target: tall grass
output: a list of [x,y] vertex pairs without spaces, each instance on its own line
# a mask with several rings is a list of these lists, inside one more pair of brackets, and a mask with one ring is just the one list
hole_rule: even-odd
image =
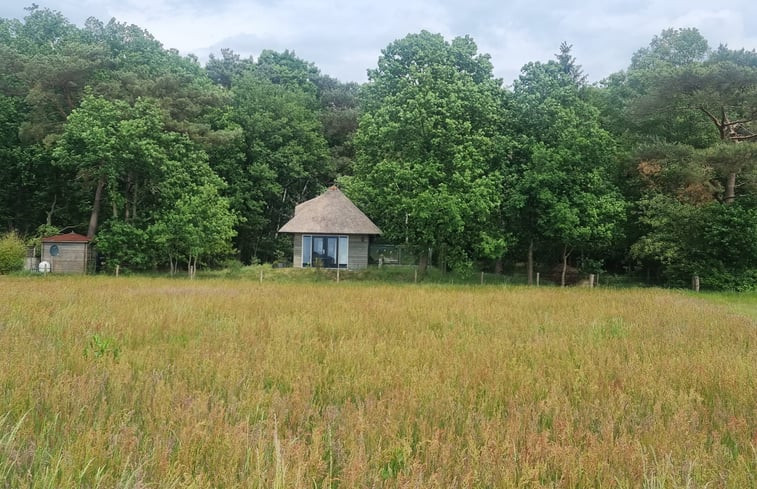
[[685,294],[653,290],[569,290],[516,287],[380,286],[343,283],[281,284],[217,280],[193,281],[134,278],[0,278],[0,487],[274,487],[278,488],[433,487],[757,487],[757,325],[754,318]]

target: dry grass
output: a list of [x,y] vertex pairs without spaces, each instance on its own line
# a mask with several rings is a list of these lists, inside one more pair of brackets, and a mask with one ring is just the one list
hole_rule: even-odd
[[373,286],[342,284],[262,284],[219,280],[195,282],[159,279],[59,278],[0,278],[0,487],[272,487],[276,488],[369,487],[649,487],[757,487],[757,327],[755,319],[687,295],[657,290],[574,290],[487,287]]

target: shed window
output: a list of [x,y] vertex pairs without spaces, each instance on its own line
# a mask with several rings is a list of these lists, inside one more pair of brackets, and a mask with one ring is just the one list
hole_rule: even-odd
[[50,255],[53,256],[58,256],[60,252],[59,247],[58,245],[54,244],[50,246]]
[[347,236],[311,235],[303,235],[302,242],[302,267],[317,266],[325,268],[347,268],[348,262],[348,244],[349,240]]

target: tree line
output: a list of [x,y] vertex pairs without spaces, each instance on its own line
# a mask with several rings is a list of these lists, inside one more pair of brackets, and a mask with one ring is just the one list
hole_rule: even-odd
[[364,84],[341,83],[291,52],[264,51],[254,60],[225,49],[202,65],[197,58],[166,49],[146,31],[133,25],[91,18],[80,28],[57,12],[31,6],[24,20],[0,19],[0,221],[4,227],[31,238],[70,228],[93,238],[107,265],[138,270],[220,263],[231,256],[244,262],[284,260],[291,255],[291,238],[276,233],[297,205],[335,182],[380,226],[390,242],[404,244],[417,255],[421,270],[431,263],[444,269],[501,271],[523,261],[531,281],[535,267],[554,269],[563,282],[569,269],[631,273],[656,284],[682,285],[697,273],[713,288],[746,289],[757,285],[757,52],[723,46],[713,49],[696,29],[667,29],[633,55],[628,68],[591,85],[565,42],[552,60],[527,63],[509,86],[494,76],[492,63],[469,36],[448,40],[424,30],[388,44]]

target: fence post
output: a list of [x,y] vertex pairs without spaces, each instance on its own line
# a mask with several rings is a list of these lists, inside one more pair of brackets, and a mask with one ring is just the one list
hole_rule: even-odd
[[482,286],[484,283],[484,273],[482,270],[481,275],[480,282]]
[[700,279],[698,275],[694,275],[692,278],[692,288],[695,292],[699,292],[700,288]]
[[417,283],[418,279],[418,273],[417,266],[414,270],[414,283]]
[[340,281],[340,270],[341,269],[337,268],[336,279],[337,283],[341,282]]
[[119,275],[120,267],[121,266],[117,264],[115,270],[115,276],[118,277]]
[[536,272],[536,286],[539,286],[540,284],[540,273],[538,272]]
[[589,286],[590,288],[594,288],[595,275],[594,274],[590,274],[589,277]]
[[261,267],[259,278],[259,281],[262,285],[263,281],[263,270]]

